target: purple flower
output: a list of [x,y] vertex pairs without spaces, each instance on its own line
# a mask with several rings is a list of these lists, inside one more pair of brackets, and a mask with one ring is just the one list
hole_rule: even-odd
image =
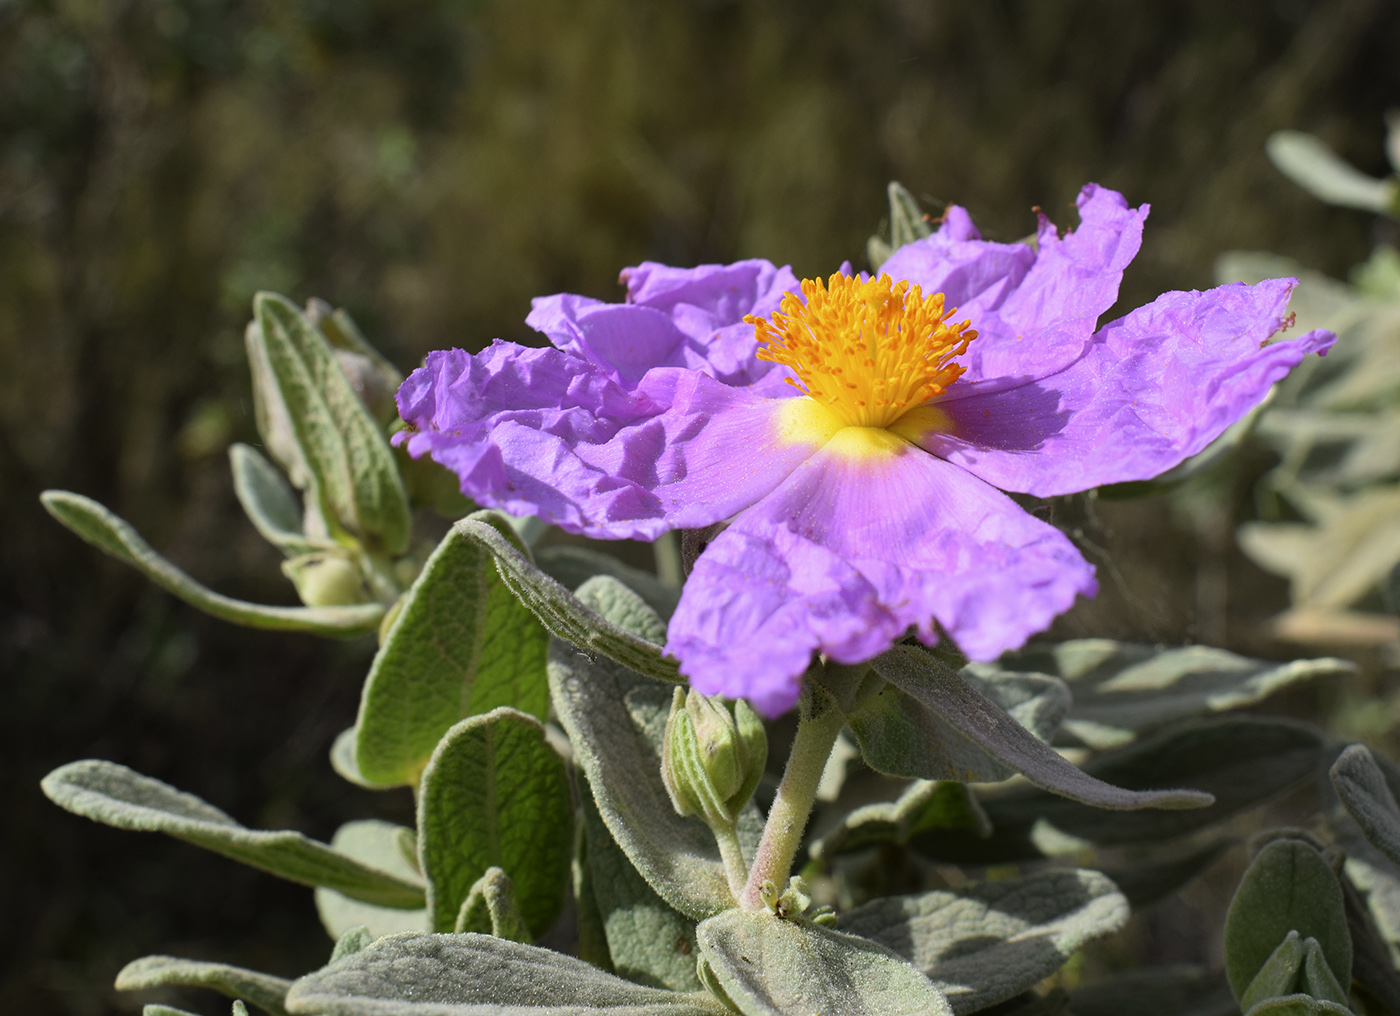
[[538,350],[498,341],[482,353],[434,352],[397,393],[412,455],[428,453],[460,475],[464,493],[480,503],[594,537],[653,539],[665,531],[726,525],[699,556],[669,627],[667,648],[699,691],[746,698],[769,716],[791,707],[814,650],[844,664],[867,661],[911,631],[931,645],[943,630],[973,659],[988,660],[1023,642],[1096,586],[1092,568],[1062,533],[1025,512],[998,489],[1048,496],[1157,475],[1204,448],[1308,353],[1327,350],[1336,337],[1320,331],[1275,343],[1293,280],[1167,294],[1099,329],[1097,319],[1116,300],[1122,271],[1137,252],[1147,208],[1133,209],[1116,193],[1090,184],[1079,196],[1081,227],[1063,236],[1042,216],[1035,245],[983,242],[965,211],[952,206],[936,234],[894,252],[875,281],[834,274],[826,286],[760,260],[682,270],[649,263],[623,272],[628,301],[614,305],[566,294],[536,300],[528,321],[554,344]]

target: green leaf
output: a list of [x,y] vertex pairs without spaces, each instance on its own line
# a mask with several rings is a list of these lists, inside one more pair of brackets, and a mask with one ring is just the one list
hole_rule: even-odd
[[955,672],[928,653],[912,647],[897,646],[872,661],[877,674],[922,705],[932,717],[936,717],[979,746],[993,760],[1053,793],[1096,807],[1117,810],[1152,808],[1184,809],[1208,806],[1214,798],[1198,791],[1157,789],[1136,791],[1113,786],[1073,766]]
[[[411,829],[379,820],[357,820],[342,825],[331,839],[331,846],[338,851],[368,866],[421,886],[423,876],[409,856],[417,850],[405,850],[405,843],[412,841],[414,834]],[[366,926],[373,940],[403,931],[430,931],[426,908],[407,910],[374,906],[351,899],[331,889],[316,888],[315,903],[322,923],[332,938],[338,939],[357,926]]]
[[898,182],[892,181],[888,184],[887,191],[890,208],[890,246],[893,252],[906,245],[928,237],[932,234],[932,228],[926,220],[926,216],[914,195]]
[[[1296,930],[1290,930],[1255,975],[1239,1000],[1240,1008],[1247,1011],[1259,1002],[1271,998],[1292,994],[1298,986],[1306,954],[1303,942]],[[1317,946],[1314,938],[1307,940]]]
[[991,824],[976,797],[962,783],[916,780],[908,786],[897,800],[858,807],[843,817],[837,826],[810,845],[809,852],[813,859],[861,849],[883,843],[907,843],[912,835],[934,829],[961,829],[980,837],[990,836],[992,829]]
[[1278,170],[1312,195],[1327,203],[1395,216],[1400,213],[1400,189],[1395,180],[1381,180],[1365,175],[1343,160],[1321,141],[1312,135],[1292,130],[1274,132],[1266,141],[1266,151]]
[[358,773],[376,785],[416,784],[424,766],[446,731],[461,719],[507,705],[544,720],[548,712],[549,694],[544,667],[548,636],[500,578],[491,557],[476,540],[453,528],[438,546],[401,602],[383,638],[364,685],[357,723],[356,758]]
[[295,981],[287,997],[288,1011],[307,1016],[543,1016],[547,1013],[569,1016],[615,1012],[620,1016],[731,1016],[710,997],[702,994],[682,994],[641,986],[601,971],[584,961],[549,950],[477,934],[406,934],[383,939],[363,951]]
[[1239,1016],[1240,1010],[1221,971],[1185,965],[1169,966],[1141,968],[1114,975],[1078,988],[1069,996],[1070,1011],[1077,1016],[1122,1016],[1125,1012],[1138,1016]]
[[747,1016],[782,1016],[793,1012],[859,1014],[886,1016],[951,1013],[948,1003],[931,981],[891,950],[872,941],[804,922],[784,920],[766,911],[753,912],[731,909],[699,923],[696,935],[704,958],[723,990]]
[[875,899],[840,916],[839,928],[887,946],[925,972],[946,996],[955,1013],[970,1013],[1016,996],[1059,969],[1082,944],[1120,928],[1128,917],[1128,903],[1109,879],[1094,871],[1046,869],[1020,878],[971,885],[915,895]]
[[609,835],[590,793],[584,792],[582,806],[586,839],[585,861],[589,869],[588,887],[597,906],[613,970],[632,981],[677,991],[697,991],[702,988],[696,973],[695,923],[660,898]]
[[351,727],[342,731],[336,738],[329,753],[329,758],[334,771],[349,782],[368,789],[382,789],[381,785],[369,782],[359,771],[356,759],[356,746],[358,739],[358,729]]
[[1312,997],[1306,994],[1299,993],[1265,1000],[1248,1010],[1247,1016],[1354,1016],[1351,1010],[1345,1006]]
[[314,488],[324,513],[373,550],[395,555],[405,552],[411,536],[411,519],[406,494],[385,435],[355,393],[326,340],[294,304],[277,294],[258,293],[253,310],[266,348],[268,362],[288,412],[293,433],[313,480]]
[[1310,996],[1322,1000],[1335,1002],[1340,1005],[1347,1005],[1350,1000],[1348,991],[1340,984],[1325,958],[1317,939],[1307,938],[1304,942],[1305,956],[1303,966],[1301,987]]
[[[858,704],[847,718],[867,764],[880,773],[900,777],[961,782],[997,782],[1010,778],[1016,771],[966,737],[950,719],[890,683],[883,683],[876,693]],[[1063,681],[1043,674],[1012,673],[971,664],[956,677],[987,698],[1040,741],[1049,741],[1070,706],[1070,695]]]
[[[700,818],[676,814],[660,774],[661,747],[672,691],[608,660],[593,660],[565,642],[552,643],[548,667],[553,704],[574,749],[576,763],[586,776],[606,828],[659,897],[695,921],[734,906],[714,835]],[[752,806],[741,813],[740,828],[754,839],[762,826]],[[753,858],[751,842],[744,847],[745,857]]]
[[1132,908],[1137,909],[1158,901],[1174,892],[1217,861],[1234,843],[1228,839],[1221,839],[1193,849],[1183,849],[1182,842],[1169,840],[1159,848],[1148,846],[1134,851],[1132,856],[1120,864],[1101,866],[1101,870],[1118,886]]
[[494,865],[513,872],[520,914],[536,937],[547,931],[559,914],[570,875],[574,816],[567,774],[562,759],[546,740],[543,725],[535,718],[504,706],[484,715],[471,717],[453,726],[443,738],[424,771],[418,803],[418,843],[423,870],[428,882],[428,905],[433,929],[450,932],[473,885]]
[[47,796],[62,808],[105,824],[129,830],[162,832],[211,850],[283,878],[306,885],[329,887],[356,899],[382,906],[408,909],[423,906],[423,892],[419,885],[360,863],[326,845],[292,831],[267,832],[247,829],[218,809],[195,797],[117,764],[97,759],[70,763],[51,772],[40,784]]
[[459,911],[453,931],[458,932],[478,932],[517,942],[530,943],[533,937],[519,911],[515,896],[514,884],[502,868],[493,866],[489,868],[471,888]]
[[576,589],[589,579],[599,575],[609,575],[638,594],[663,621],[669,620],[679,602],[680,589],[664,584],[653,574],[626,564],[611,555],[588,548],[568,545],[558,545],[538,549],[534,555],[538,568],[568,589]]
[[[455,527],[494,555],[501,577],[551,634],[589,653],[600,654],[644,675],[671,682],[681,681],[675,660],[663,656],[658,643],[603,618],[536,566],[500,530],[477,515],[457,523]],[[656,631],[662,630],[658,619]]]
[[1400,864],[1400,808],[1372,754],[1364,745],[1354,744],[1345,749],[1339,756],[1329,772],[1339,799],[1370,842],[1394,863]]
[[1054,645],[1033,647],[1004,657],[998,666],[1011,671],[1030,671],[1058,676],[1067,681],[1074,700],[1056,738],[1056,742],[1102,750],[1123,746],[1145,733],[1177,721],[1252,705],[1284,688],[1303,681],[1352,673],[1356,666],[1347,660],[1328,658],[1281,663],[1254,660],[1214,647],[1194,646],[1171,649],[1100,639],[1079,639]]
[[[142,1010],[142,1016],[198,1016],[188,1011],[160,1004],[146,1004]],[[233,1016],[247,1016],[246,1007],[241,1014],[235,1008]],[[235,1002],[235,1007],[240,1003]]]
[[366,925],[357,925],[347,930],[339,936],[333,949],[329,962],[333,962],[345,956],[361,951],[374,941],[374,937]]
[[196,608],[223,620],[254,628],[308,632],[333,637],[347,637],[375,631],[384,615],[384,606],[377,604],[319,608],[265,606],[229,598],[206,588],[155,552],[131,525],[94,500],[67,491],[49,490],[41,494],[41,501],[50,514],[91,545],[138,569],[149,579]]
[[1289,931],[1318,940],[1326,961],[1339,983],[1351,983],[1352,945],[1346,919],[1342,890],[1330,867],[1309,844],[1297,839],[1277,839],[1264,846],[1243,876],[1230,906],[1225,925],[1226,972],[1233,991],[1239,999]]
[[309,539],[303,531],[302,507],[293,489],[278,469],[251,446],[235,442],[228,448],[235,493],[249,519],[263,537],[290,557],[325,549],[329,542]]
[[194,961],[167,956],[153,955],[128,963],[118,974],[114,986],[119,990],[135,990],[164,985],[194,986],[213,990],[232,998],[244,999],[276,1016],[286,1016],[285,999],[292,982],[259,972],[222,964]]
[[1317,729],[1291,721],[1245,716],[1223,716],[1190,722],[1152,735],[1125,748],[1093,758],[1084,766],[1087,772],[1102,781],[1139,790],[1187,782],[1215,796],[1215,804],[1206,809],[1108,812],[1034,788],[1016,789],[983,802],[995,832],[988,840],[953,831],[932,830],[911,839],[916,849],[938,859],[983,864],[1034,858],[1046,854],[1055,838],[1083,841],[1083,845],[1157,844],[1215,825],[1313,776],[1323,762],[1325,746]]

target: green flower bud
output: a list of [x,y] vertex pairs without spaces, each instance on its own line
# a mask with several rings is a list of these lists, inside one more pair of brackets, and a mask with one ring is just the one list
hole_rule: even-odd
[[667,725],[663,752],[662,777],[676,811],[682,815],[699,814],[713,827],[731,827],[756,788],[767,759],[766,731],[760,718],[743,699],[728,705],[717,697],[707,697],[694,690],[676,689]]
[[283,574],[294,584],[303,603],[311,607],[341,606],[368,602],[370,597],[359,568],[346,556],[329,552],[317,552],[294,557],[282,563]]

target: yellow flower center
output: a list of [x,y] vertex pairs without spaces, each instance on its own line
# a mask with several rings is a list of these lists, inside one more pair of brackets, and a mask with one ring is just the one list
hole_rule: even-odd
[[884,275],[868,282],[842,274],[833,274],[825,285],[819,280],[803,280],[801,287],[805,302],[795,294],[786,294],[769,322],[750,316],[744,319],[755,326],[759,359],[785,364],[797,377],[787,381],[809,398],[825,407],[841,427],[888,428],[912,409],[943,393],[966,369],[953,361],[977,335],[969,320],[950,325],[957,308],[945,311],[942,292],[923,297],[919,286]]

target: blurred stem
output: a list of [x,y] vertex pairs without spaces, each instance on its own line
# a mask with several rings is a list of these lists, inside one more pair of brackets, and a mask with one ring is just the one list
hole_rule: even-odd
[[[785,771],[767,819],[762,838],[739,903],[745,910],[759,910],[765,907],[760,889],[766,881],[780,891],[784,887],[812,810],[825,766],[845,721],[844,702],[854,691],[865,668],[815,668],[809,672],[801,704],[799,722]],[[824,683],[817,680],[819,673],[828,679]]]
[[372,597],[390,607],[396,602],[403,591],[396,578],[392,561],[386,555],[364,553],[361,558],[362,571],[366,578]]
[[679,537],[675,531],[668,531],[660,536],[653,544],[655,566],[658,578],[663,584],[675,588],[680,588],[685,580]]

